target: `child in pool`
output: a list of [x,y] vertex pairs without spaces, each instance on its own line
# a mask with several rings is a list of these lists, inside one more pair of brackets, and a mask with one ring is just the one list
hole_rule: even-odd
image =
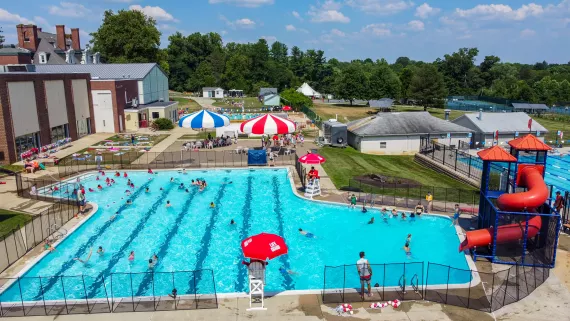
[[314,234],[306,231],[303,231],[302,228],[299,228],[299,232],[300,234],[305,236],[309,238],[315,238]]

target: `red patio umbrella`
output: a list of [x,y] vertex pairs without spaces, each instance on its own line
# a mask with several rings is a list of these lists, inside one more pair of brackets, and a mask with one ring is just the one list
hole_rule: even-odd
[[242,241],[241,245],[244,256],[251,259],[264,260],[271,259],[288,253],[288,248],[283,238],[274,234],[263,233],[249,237]]
[[320,164],[325,162],[326,160],[325,158],[317,154],[313,153],[309,153],[299,158],[299,162],[306,164]]
[[290,133],[295,131],[296,127],[295,123],[293,121],[283,118],[269,114],[267,114],[254,118],[244,122],[240,126],[240,130],[245,133],[250,134],[270,134],[268,135],[277,134],[285,134]]
[[287,106],[285,106],[281,109],[284,111],[290,111],[293,109],[291,107],[286,105]]

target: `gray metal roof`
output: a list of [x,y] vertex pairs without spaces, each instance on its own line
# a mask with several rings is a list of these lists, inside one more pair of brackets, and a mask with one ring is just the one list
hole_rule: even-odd
[[432,116],[427,112],[404,112],[400,113],[378,113],[377,115],[350,122],[347,125],[349,131],[359,136],[378,136],[418,134],[431,134],[454,133],[467,133],[472,132],[472,130]]
[[260,96],[264,96],[268,94],[278,94],[278,92],[277,88],[260,88],[259,95]]
[[177,104],[179,103],[176,101],[156,101],[158,102],[154,102],[147,104],[143,105],[139,105],[138,108],[155,107],[166,107]]
[[369,102],[369,106],[372,108],[391,108],[393,103],[393,100],[388,98],[383,98],[379,100],[370,100]]
[[50,65],[37,65],[37,72],[54,73],[90,73],[93,80],[94,79],[134,79],[141,80],[158,64],[154,63],[133,63],[129,64],[72,64]]
[[[460,123],[467,127],[473,128],[476,132],[491,133],[495,133],[497,130],[501,133],[528,132],[528,122],[530,118],[525,112],[513,112],[511,113],[482,113],[482,119],[479,119],[479,113],[473,113],[465,114],[452,121],[454,123]],[[532,125],[532,130],[536,131],[546,132],[549,131],[535,120],[533,120]],[[474,126],[471,126],[464,121],[467,121]]]
[[18,55],[31,55],[31,51],[28,50],[23,48],[17,47],[0,47],[0,55],[5,55],[9,56]]
[[549,108],[544,104],[538,104],[520,103],[512,103],[512,107],[513,106],[515,110],[548,110]]

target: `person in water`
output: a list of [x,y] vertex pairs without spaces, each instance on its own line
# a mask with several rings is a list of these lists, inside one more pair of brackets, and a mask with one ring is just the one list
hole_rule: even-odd
[[114,220],[117,216],[118,214],[119,216],[119,212],[117,212],[112,216],[111,216],[109,220],[111,221],[115,221]]
[[99,245],[97,252],[97,254],[102,255],[104,254],[104,250],[101,245],[100,247]]
[[153,270],[156,264],[157,263],[152,260],[154,259],[149,259],[148,264],[148,269]]
[[299,232],[300,234],[305,236],[309,238],[313,238],[315,237],[314,234],[306,231],[303,231],[302,228],[299,228]]
[[425,207],[422,205],[421,200],[415,207],[415,214],[419,215],[418,216],[424,213],[425,211]]
[[171,204],[169,200],[167,200],[166,205],[167,208],[171,207]]
[[406,220],[407,218],[406,213],[404,212],[401,213],[401,218],[402,220]]
[[370,220],[367,224],[373,224],[375,220],[374,216],[373,218],[372,216]]
[[126,202],[127,205],[131,205],[133,203],[131,199],[128,199]]
[[368,210],[366,208],[364,204],[363,203],[362,210],[361,209],[362,213],[367,213]]
[[393,217],[397,217],[398,215],[398,213],[396,209],[394,207],[391,212]]
[[174,177],[171,177],[170,180],[170,182],[174,182]]
[[215,202],[211,202],[210,204],[210,208],[215,208],[216,207],[214,203]]
[[279,268],[279,272],[281,272],[283,274],[293,275],[297,275],[298,273],[292,270],[289,270],[282,266]]
[[235,219],[231,219],[230,225],[235,225],[236,224],[234,220]]
[[149,193],[150,191],[149,187],[146,187],[145,189],[145,193]]
[[46,239],[46,241],[44,243],[44,250],[46,250],[50,252],[54,251],[55,249],[51,244],[51,242],[50,241]]
[[410,246],[411,242],[412,234],[408,234],[408,235],[406,239],[405,244],[403,248],[407,255],[409,255],[411,252]]
[[85,260],[81,259],[82,258],[77,257],[72,260],[74,260],[78,261],[84,264],[84,265],[88,265],[87,264],[91,257],[92,253],[92,248],[91,248],[89,253]]
[[182,183],[179,185],[179,189],[184,189],[185,188],[184,183]]
[[133,262],[135,258],[135,252],[133,251],[131,251],[128,257],[128,260],[131,262]]

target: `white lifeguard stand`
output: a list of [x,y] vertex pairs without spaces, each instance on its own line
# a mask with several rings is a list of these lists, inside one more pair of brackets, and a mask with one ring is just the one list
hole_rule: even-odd
[[314,181],[305,187],[305,191],[304,196],[309,198],[313,198],[315,196],[319,196],[321,195],[321,191],[319,179],[315,179]]
[[[264,295],[265,273],[265,267],[263,263],[259,262],[253,262],[248,266],[249,280],[249,288],[250,308],[246,309],[249,311],[263,310],[267,310],[264,306]],[[253,306],[254,304],[258,304],[262,304],[259,306]]]

